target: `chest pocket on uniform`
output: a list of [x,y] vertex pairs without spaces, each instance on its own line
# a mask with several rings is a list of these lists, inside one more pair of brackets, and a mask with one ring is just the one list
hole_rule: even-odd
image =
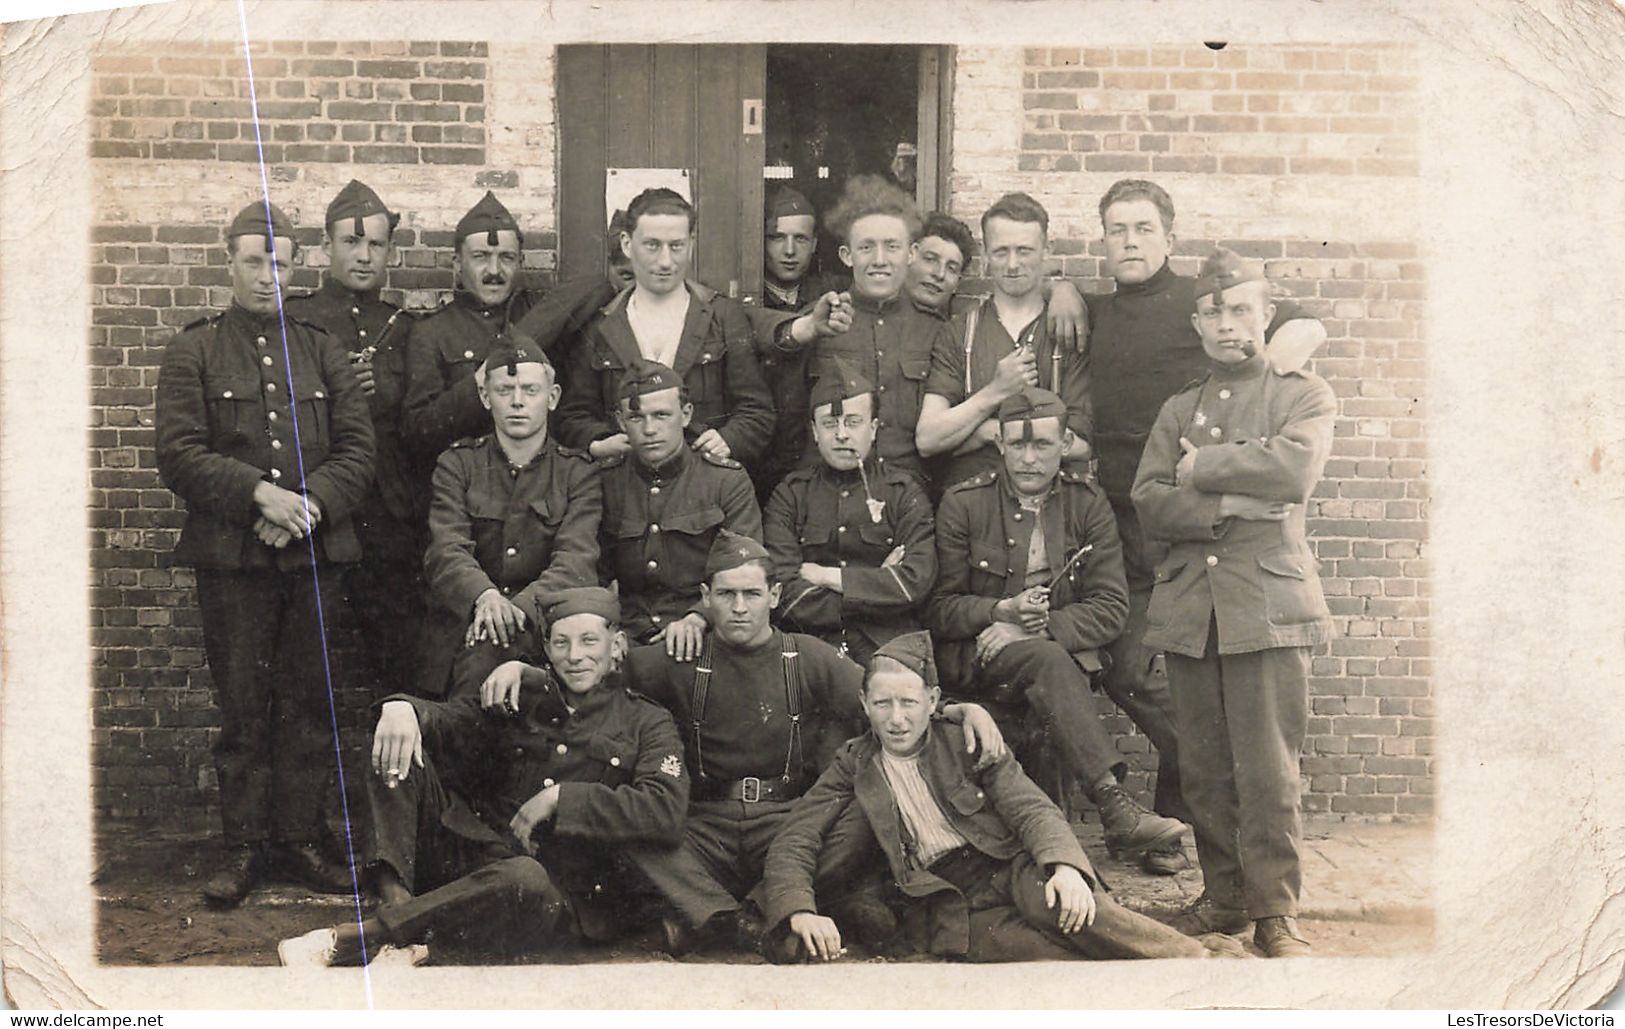
[[690,399],[695,407],[694,423],[720,421],[727,416],[726,377],[726,345],[718,328],[713,324],[693,363],[684,376]]
[[609,736],[594,736],[586,743],[586,751],[593,764],[600,781],[615,783],[630,781],[635,770],[635,751],[630,741],[624,738]]
[[330,392],[317,375],[295,373],[293,385],[295,403],[297,408],[301,451],[325,453],[329,446],[330,428]]
[[898,427],[912,430],[918,420],[923,400],[925,383],[929,373],[930,359],[928,354],[905,356],[900,359],[900,369],[903,380],[900,384],[900,395],[898,399]]
[[868,556],[878,561],[883,560],[895,546],[895,535],[883,516],[882,522],[878,524],[871,521],[866,510],[862,521],[857,528],[857,534]]
[[1174,583],[1189,562],[1189,556],[1183,553],[1176,553],[1163,560],[1154,570],[1154,585],[1146,615],[1148,627],[1164,627],[1168,625],[1177,606],[1178,599]]
[[448,333],[438,340],[437,345],[443,367],[447,370],[447,382],[455,382],[460,375],[471,375],[479,363],[484,360],[487,344],[482,342],[476,343],[459,335]]
[[686,512],[665,515],[660,524],[662,533],[672,532],[690,536],[704,536],[712,533],[724,523],[724,513],[719,506],[702,506]]
[[[1005,547],[994,542],[982,540],[972,540],[970,546],[970,566],[973,584],[980,582],[985,584],[984,589],[990,589],[1002,596],[1003,586],[1009,571],[1009,562],[1008,553]],[[983,588],[975,591],[981,593]]]
[[212,373],[206,376],[204,384],[204,396],[211,438],[217,444],[241,443],[249,439],[252,433],[264,433],[260,394],[262,387],[259,378],[221,373]]

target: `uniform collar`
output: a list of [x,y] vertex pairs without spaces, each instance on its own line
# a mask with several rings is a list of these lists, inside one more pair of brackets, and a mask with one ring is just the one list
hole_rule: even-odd
[[348,304],[375,303],[379,300],[380,286],[364,291],[355,291],[343,285],[330,275],[324,275],[318,294],[322,297]]
[[[1022,506],[1022,501],[1027,498],[1017,491],[1010,476],[1002,473],[999,478],[1001,487],[1007,499],[1018,507]],[[1040,507],[1059,492],[1061,480],[1059,471],[1051,482],[1050,487],[1037,499]]]
[[226,324],[236,329],[256,334],[280,333],[282,320],[277,312],[261,315],[249,311],[233,299],[225,315]]
[[681,473],[690,457],[688,448],[685,442],[670,458],[653,467],[646,465],[634,454],[628,457],[637,474],[645,480],[674,478]]
[[1268,362],[1261,351],[1239,363],[1224,365],[1210,361],[1211,375],[1216,381],[1229,382],[1238,382],[1257,378],[1267,370]]
[[877,315],[886,315],[900,308],[906,303],[905,292],[900,290],[897,294],[884,300],[877,300],[855,291],[852,294],[852,301],[855,308]]
[[472,292],[463,288],[459,288],[454,291],[454,303],[477,313],[488,314],[510,307],[519,290],[517,283],[506,299],[496,304],[490,305],[482,304]]
[[1140,294],[1152,294],[1162,292],[1170,288],[1181,277],[1172,271],[1171,260],[1165,259],[1164,263],[1155,274],[1143,282],[1132,284],[1117,284],[1116,293],[1129,295]]
[[539,464],[556,449],[556,444],[552,434],[548,435],[541,446],[533,457],[523,465],[515,465],[502,446],[500,438],[493,430],[490,440],[490,446],[494,458],[500,462],[504,467],[515,468],[524,471]]

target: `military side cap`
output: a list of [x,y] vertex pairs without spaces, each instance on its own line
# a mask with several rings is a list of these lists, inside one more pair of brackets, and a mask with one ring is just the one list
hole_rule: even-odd
[[227,238],[234,238],[247,235],[257,235],[266,237],[269,250],[271,237],[293,239],[293,228],[291,223],[279,208],[262,200],[255,200],[244,207],[238,212],[228,227]]
[[617,393],[617,400],[627,400],[629,409],[635,412],[639,410],[639,397],[669,389],[682,388],[683,381],[672,368],[660,362],[647,359],[640,359],[633,362],[621,376]]
[[544,615],[549,626],[565,618],[578,614],[590,613],[599,615],[610,625],[619,625],[621,618],[621,608],[616,594],[608,588],[597,586],[559,590],[544,606]]
[[809,395],[809,409],[814,412],[824,405],[832,405],[832,414],[841,415],[843,401],[874,392],[874,385],[851,366],[844,358],[836,357],[832,366],[819,377]]
[[929,632],[921,630],[903,634],[893,638],[878,648],[873,656],[889,658],[903,665],[920,676],[928,687],[937,687],[939,683],[933,652],[933,644]]
[[705,576],[708,581],[718,573],[734,569],[752,561],[769,559],[765,546],[753,538],[722,527],[714,540],[706,561]]
[[390,211],[377,194],[368,186],[353,178],[332,200],[326,211],[325,223],[329,228],[346,218],[354,219],[353,230],[357,236],[363,235],[363,219],[372,215],[381,213],[387,215],[389,228],[392,232],[399,221],[400,215]]
[[1196,281],[1195,292],[1196,301],[1211,294],[1217,294],[1242,283],[1266,280],[1261,266],[1245,259],[1229,249],[1220,247],[1204,261]]
[[810,202],[798,191],[787,186],[775,191],[768,201],[765,214],[766,224],[770,232],[779,218],[803,215],[815,216],[815,212]]
[[455,231],[456,242],[460,243],[464,238],[485,231],[487,245],[493,246],[497,245],[497,232],[508,230],[520,233],[518,224],[509,211],[489,190],[484,195],[458,222]]
[[524,363],[536,363],[551,367],[551,363],[544,350],[530,337],[523,333],[515,332],[510,335],[499,336],[489,352],[485,364],[487,369],[494,369],[505,365],[510,375],[517,374],[518,365]]
[[1034,387],[1026,387],[1020,392],[1004,400],[999,407],[997,417],[1000,425],[1024,422],[1022,440],[1030,439],[1032,434],[1032,421],[1040,419],[1054,417],[1059,419],[1062,429],[1066,429],[1067,409],[1063,400],[1053,392]]

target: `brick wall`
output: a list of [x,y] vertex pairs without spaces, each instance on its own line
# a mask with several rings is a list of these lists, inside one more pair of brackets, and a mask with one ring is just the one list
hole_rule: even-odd
[[[90,127],[92,157],[258,162],[262,150],[267,163],[445,164],[478,166],[486,161],[485,111],[488,44],[481,42],[347,42],[294,40],[256,43],[250,49],[254,81],[250,84],[243,48],[229,44],[172,44],[161,53],[108,53],[95,58]],[[260,138],[257,144],[252,97],[257,97]]]
[[[1262,259],[1273,282],[1324,319],[1331,339],[1313,363],[1341,398],[1333,456],[1309,515],[1327,594],[1344,636],[1316,653],[1305,769],[1308,809],[1350,815],[1427,814],[1434,781],[1426,558],[1426,452],[1422,423],[1423,255],[1406,230],[1416,223],[1413,57],[1405,48],[1244,47],[1224,49],[959,49],[956,66],[950,209],[970,222],[1002,191],[1026,188],[1049,206],[1057,269],[1104,290],[1096,199],[1121,174],[1151,174],[1171,190],[1180,209],[1175,267],[1187,274],[1216,240]],[[260,189],[260,168],[223,145],[243,145],[242,117],[199,118],[194,101],[246,101],[233,47],[106,51],[95,60],[93,133],[96,217],[92,248],[90,475],[96,808],[101,817],[164,828],[213,829],[212,708],[190,573],[169,559],[184,513],[157,480],[152,449],[152,394],[163,344],[179,326],[229,302],[220,227]],[[322,261],[319,221],[329,199],[352,175],[363,178],[403,215],[387,297],[415,308],[432,307],[450,287],[450,226],[489,187],[515,212],[526,232],[526,268],[543,285],[557,263],[553,48],[502,43],[256,42],[255,67],[261,103],[321,103],[320,113],[266,119],[267,173],[274,198],[301,229],[295,288],[315,286]],[[438,124],[481,129],[480,143],[411,136],[431,123],[336,104],[459,105],[462,120]],[[355,724],[360,658],[346,610],[334,620],[336,683],[352,697],[346,724]],[[1153,766],[1147,742],[1104,700],[1139,789]],[[443,164],[435,148],[480,146],[481,158]],[[293,156],[311,145],[349,147],[349,156]],[[303,128],[304,139],[275,138],[278,124]],[[414,78],[395,75],[397,61],[421,66]]]
[[[1109,290],[1096,203],[1109,184],[1121,177],[1151,177],[1169,189],[1177,207],[1175,269],[1189,275],[1217,242],[1261,261],[1278,294],[1299,302],[1324,321],[1329,339],[1311,364],[1340,397],[1332,456],[1310,503],[1309,529],[1340,638],[1317,650],[1311,667],[1311,712],[1303,766],[1308,811],[1381,816],[1431,814],[1435,771],[1426,556],[1427,470],[1423,399],[1424,277],[1421,251],[1408,232],[1416,222],[1416,56],[1408,47],[1291,46],[1247,47],[1232,44],[1217,52],[1206,47],[1150,48],[959,49],[955,94],[951,210],[970,224],[1005,190],[1028,190],[1050,209],[1054,267],[1093,290]],[[1119,736],[1119,748],[1139,755],[1148,745],[1141,737]],[[1102,702],[1123,734],[1131,723]]]

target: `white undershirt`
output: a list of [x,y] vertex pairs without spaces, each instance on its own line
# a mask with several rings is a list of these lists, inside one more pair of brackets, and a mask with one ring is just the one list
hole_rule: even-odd
[[902,821],[914,838],[920,867],[927,867],[942,856],[969,842],[953,826],[932,795],[919,769],[919,753],[907,758],[896,757],[882,750],[880,754],[883,771],[896,801]]
[[664,296],[651,293],[637,286],[628,298],[626,309],[629,323],[643,357],[673,367],[690,301],[690,295],[687,287],[681,287]]

